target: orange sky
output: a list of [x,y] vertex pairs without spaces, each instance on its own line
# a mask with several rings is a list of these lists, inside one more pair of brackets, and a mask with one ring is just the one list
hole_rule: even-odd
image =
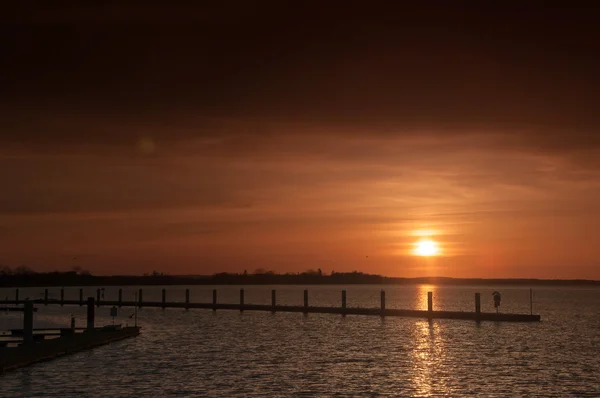
[[[319,268],[326,272],[356,270],[395,276],[581,278],[600,279],[600,153],[598,105],[598,43],[588,34],[596,22],[585,13],[566,10],[507,10],[410,7],[392,5],[368,8],[355,6],[268,10],[211,6],[195,14],[179,8],[127,14],[76,11],[53,10],[7,24],[2,43],[7,52],[0,63],[3,91],[0,102],[0,265],[26,265],[39,271],[83,267],[96,274],[139,274],[156,270],[178,275],[264,269],[287,273]],[[433,259],[411,255],[412,246],[424,233],[439,243],[443,254]]]

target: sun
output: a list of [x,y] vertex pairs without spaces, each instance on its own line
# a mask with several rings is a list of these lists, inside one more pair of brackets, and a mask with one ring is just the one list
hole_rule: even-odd
[[414,254],[421,256],[434,256],[438,255],[440,251],[438,243],[434,241],[428,239],[424,239],[419,241],[415,244]]

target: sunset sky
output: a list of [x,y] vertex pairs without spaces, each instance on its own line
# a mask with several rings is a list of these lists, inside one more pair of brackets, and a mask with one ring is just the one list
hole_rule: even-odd
[[[597,30],[598,13],[592,9],[541,8],[498,2],[498,6],[449,7],[445,2],[385,2],[332,1],[312,2],[238,2],[216,1],[197,6],[120,6],[17,8],[0,16],[0,265],[26,265],[38,271],[83,267],[95,274],[139,274],[156,270],[173,274],[202,274],[251,271],[262,268],[288,273],[320,268],[325,272],[354,270],[391,276],[514,277],[600,279],[600,39]],[[414,256],[414,243],[425,237],[439,244],[439,256]]]

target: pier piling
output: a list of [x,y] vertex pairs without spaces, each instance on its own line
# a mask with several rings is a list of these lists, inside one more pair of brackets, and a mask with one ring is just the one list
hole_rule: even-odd
[[309,308],[308,301],[308,291],[306,288],[304,291],[304,313],[307,313],[308,311],[308,306]]
[[240,311],[243,311],[244,303],[244,289],[240,289]]
[[26,302],[24,306],[24,324],[23,331],[24,335],[23,339],[25,343],[29,343],[33,341],[33,302]]
[[271,306],[273,307],[273,311],[276,306],[276,290],[274,289],[272,289],[271,294]]
[[189,309],[190,297],[190,292],[189,288],[187,288],[185,294],[185,308],[186,310]]
[[428,315],[431,319],[432,316],[433,306],[433,294],[432,292],[428,292]]
[[385,313],[386,307],[386,302],[385,291],[382,289],[380,293],[380,307],[382,317]]
[[82,306],[83,306],[83,288],[80,288],[79,291],[79,305]]
[[45,289],[44,294],[44,305],[48,305],[48,289]]
[[88,297],[87,302],[87,328],[88,330],[92,330],[94,329],[95,313],[95,309],[94,307],[95,301],[93,297]]
[[475,305],[476,319],[479,320],[481,315],[481,297],[480,293],[475,293]]
[[162,291],[162,308],[165,309],[166,307],[166,289],[163,288]]
[[215,289],[213,289],[213,295],[212,299],[213,307],[213,311],[216,311],[217,301],[217,290]]
[[346,300],[346,290],[342,290],[342,309],[345,310],[346,308],[347,301]]
[[143,304],[143,291],[140,287],[138,294],[138,307],[141,308]]
[[122,289],[120,288],[118,292],[118,306],[121,307],[122,305]]

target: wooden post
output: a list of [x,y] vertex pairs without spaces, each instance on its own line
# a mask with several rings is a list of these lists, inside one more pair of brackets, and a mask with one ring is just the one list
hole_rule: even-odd
[[122,288],[120,288],[118,292],[118,306],[121,307],[122,305]]
[[93,297],[88,297],[87,302],[87,329],[89,330],[93,330],[94,328],[95,309],[94,307],[95,301]]
[[79,293],[79,305],[82,306],[83,306],[83,288],[80,288]]
[[305,313],[307,313],[308,305],[308,291],[306,288],[304,291],[304,305]]
[[48,289],[45,289],[44,294],[44,305],[47,305],[48,303]]
[[138,307],[141,308],[143,304],[143,299],[142,295],[143,291],[140,287],[138,295]]
[[213,289],[213,311],[216,311],[217,299],[217,290],[215,289]]
[[345,310],[346,308],[346,290],[342,290],[342,309]]
[[163,288],[162,291],[162,308],[165,309],[166,305],[166,289]]
[[430,318],[432,316],[431,312],[433,311],[433,294],[432,292],[428,292],[428,310]]
[[244,301],[244,289],[240,289],[240,311],[243,311]]
[[475,305],[476,319],[478,320],[480,319],[481,311],[481,297],[480,293],[475,293]]
[[33,302],[26,301],[24,305],[24,326],[23,328],[24,336],[23,338],[25,343],[29,343],[33,341]]
[[272,289],[271,294],[271,304],[273,308],[273,310],[276,306],[276,290],[274,289]]
[[97,290],[96,305],[97,306],[99,307],[100,305],[100,289],[98,288]]
[[530,314],[533,315],[533,295],[532,288],[530,288]]
[[380,295],[380,301],[381,311],[381,315],[383,315],[385,314],[386,304],[385,292],[382,288]]
[[15,304],[18,304],[19,298],[19,290],[20,289],[16,288],[15,295]]
[[61,306],[64,306],[64,288],[61,288],[60,296]]
[[189,287],[187,290],[186,288],[185,305],[185,309],[189,309],[190,297],[190,292]]

